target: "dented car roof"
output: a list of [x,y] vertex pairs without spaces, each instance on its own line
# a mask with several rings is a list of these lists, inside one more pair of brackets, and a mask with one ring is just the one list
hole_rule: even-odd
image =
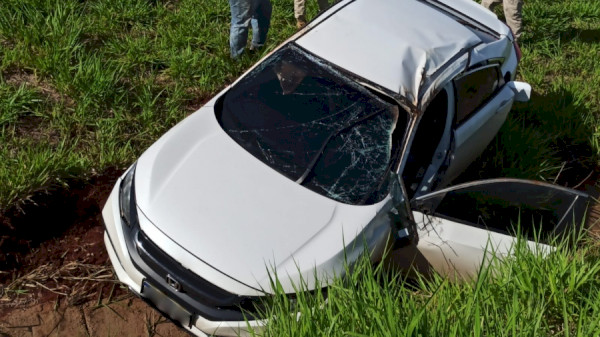
[[338,4],[338,10],[323,19],[311,29],[296,40],[297,44],[318,56],[344,69],[370,81],[402,97],[409,106],[419,108],[431,96],[425,92],[440,85],[435,85],[435,77],[443,79],[453,75],[439,76],[446,70],[455,75],[456,69],[446,69],[448,65],[458,63],[466,67],[468,62],[468,52],[483,41],[473,30],[460,23],[461,19],[454,17],[438,6],[423,1],[372,0],[368,1],[349,1]]

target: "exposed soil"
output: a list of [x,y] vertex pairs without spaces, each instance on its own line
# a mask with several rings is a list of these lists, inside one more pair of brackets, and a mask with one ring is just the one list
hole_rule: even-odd
[[27,86],[38,89],[42,95],[43,95],[52,102],[58,103],[60,102],[65,104],[66,106],[71,107],[75,105],[75,102],[69,97],[58,92],[58,90],[45,80],[39,78],[35,73],[16,67],[12,67],[6,70],[5,70],[3,75],[7,83],[16,86],[26,85]]
[[185,332],[181,330],[139,299],[129,297],[101,303],[90,302],[80,305],[67,305],[44,302],[19,308],[11,311],[0,317],[0,337],[65,336],[91,336],[95,337],[130,336],[162,336],[166,337],[187,336]]
[[4,283],[9,279],[27,272],[39,265],[51,263],[60,266],[66,261],[79,260],[79,262],[96,264],[104,262],[107,257],[102,247],[96,247],[96,242],[101,242],[102,232],[101,209],[122,170],[111,169],[87,181],[71,181],[67,183],[69,187],[57,187],[46,193],[40,193],[32,197],[30,201],[8,209],[0,219],[0,249],[3,253],[0,257],[0,269],[8,273],[0,276],[0,282]]
[[69,188],[58,187],[49,192],[36,195],[29,202],[7,210],[0,219],[0,316],[0,336],[146,336],[182,336],[187,334],[132,295],[116,281],[104,246],[101,210],[122,169],[110,169],[86,181],[69,181]]
[[107,254],[103,246],[103,232],[100,210],[121,171],[112,169],[93,178],[88,182],[71,181],[69,188],[63,187],[55,188],[50,192],[37,194],[27,203],[13,207],[5,212],[1,222],[0,259],[0,284],[3,284],[0,300],[0,314],[12,308],[26,304],[37,302],[57,301],[61,298],[68,298],[69,303],[76,304],[86,301],[96,294],[109,291],[105,284],[113,281]]

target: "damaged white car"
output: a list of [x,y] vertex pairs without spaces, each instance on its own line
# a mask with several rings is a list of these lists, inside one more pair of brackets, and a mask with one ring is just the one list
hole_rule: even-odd
[[[315,271],[325,281],[343,270],[344,256],[351,262],[365,252],[377,261],[389,239],[399,250],[414,249],[431,266],[441,271],[453,268],[476,270],[490,241],[502,253],[507,253],[514,239],[512,226],[520,220],[525,234],[553,235],[566,230],[583,215],[588,197],[583,193],[537,182],[509,179],[477,182],[444,189],[486,147],[502,125],[514,101],[529,99],[530,86],[514,81],[519,51],[508,28],[489,12],[470,0],[347,0],[336,4],[152,145],[118,181],[103,211],[106,247],[118,278],[137,294],[195,335],[244,335],[247,325],[260,327],[263,318],[253,316],[254,304],[271,293],[269,273],[276,269],[284,290],[292,294],[301,276],[311,284]],[[544,228],[526,228],[531,219]]]

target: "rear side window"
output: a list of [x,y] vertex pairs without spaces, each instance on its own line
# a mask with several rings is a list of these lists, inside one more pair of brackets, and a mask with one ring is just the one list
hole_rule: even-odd
[[501,85],[502,78],[499,69],[497,65],[492,65],[483,68],[479,68],[464,75],[454,80],[454,84],[456,93],[456,117],[455,124],[458,125],[467,120],[471,114],[479,109],[498,89]]

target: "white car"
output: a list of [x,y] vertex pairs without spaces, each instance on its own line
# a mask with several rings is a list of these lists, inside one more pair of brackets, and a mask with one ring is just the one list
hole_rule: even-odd
[[118,180],[104,208],[105,243],[118,278],[134,292],[193,334],[235,336],[246,333],[247,326],[260,327],[264,319],[253,315],[254,303],[271,293],[269,274],[275,270],[285,291],[291,293],[302,276],[312,288],[315,271],[326,285],[332,276],[343,271],[344,256],[350,263],[366,252],[376,261],[389,239],[400,253],[412,249],[434,268],[474,270],[481,261],[489,241],[502,253],[509,253],[515,219],[543,219],[542,237],[564,231],[583,211],[588,197],[583,193],[536,182],[510,179],[473,183],[442,189],[484,150],[503,123],[514,101],[529,99],[530,86],[514,81],[519,53],[509,29],[492,14],[470,0],[345,0],[332,7],[249,70],[246,74],[160,138]]

